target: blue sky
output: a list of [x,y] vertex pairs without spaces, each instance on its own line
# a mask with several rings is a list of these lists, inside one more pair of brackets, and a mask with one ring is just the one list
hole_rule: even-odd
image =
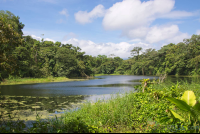
[[126,59],[131,56],[130,51],[136,46],[143,47],[143,50],[150,48],[160,49],[164,45],[171,43],[179,43],[185,38],[190,38],[192,34],[200,34],[200,0],[194,0],[191,1],[187,0],[0,0],[0,10],[7,10],[20,17],[20,20],[25,26],[23,30],[24,35],[30,35],[34,38],[40,40],[41,38],[52,41],[59,41],[65,44],[73,44],[74,46],[78,46],[89,55],[96,56],[99,54],[104,54],[108,56],[114,54],[124,59]]

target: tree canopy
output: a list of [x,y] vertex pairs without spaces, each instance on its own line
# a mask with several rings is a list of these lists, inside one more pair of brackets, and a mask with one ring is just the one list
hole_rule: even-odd
[[30,36],[23,36],[22,28],[23,30],[24,25],[18,20],[21,19],[10,12],[1,10],[0,13],[0,80],[11,77],[46,77],[50,76],[57,77],[61,76],[70,77],[85,77],[92,76],[99,73],[104,74],[120,74],[143,75],[158,75],[162,73],[165,73],[169,75],[200,75],[200,68],[199,70],[200,63],[200,35],[194,35],[189,39],[185,39],[181,42],[177,44],[171,43],[162,47],[161,49],[156,51],[155,49],[150,48],[143,51],[143,47],[134,47],[130,52],[131,56],[128,60],[124,60],[121,58],[111,53],[108,58],[106,55],[102,55],[94,56],[88,55],[87,56],[85,52],[81,52],[81,48],[73,46],[72,44],[63,44],[60,42],[45,41],[43,40],[39,41],[34,39]]

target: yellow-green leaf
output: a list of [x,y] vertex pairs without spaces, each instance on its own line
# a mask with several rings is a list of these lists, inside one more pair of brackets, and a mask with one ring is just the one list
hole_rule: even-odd
[[182,100],[188,104],[188,105],[193,107],[196,103],[196,96],[195,96],[193,91],[185,91],[181,99]]
[[185,119],[183,118],[178,114],[172,110],[169,111],[173,114],[174,117],[182,121],[185,121]]

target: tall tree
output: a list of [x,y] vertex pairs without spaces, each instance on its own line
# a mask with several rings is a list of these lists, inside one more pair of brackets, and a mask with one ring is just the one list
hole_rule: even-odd
[[17,64],[16,65],[16,60],[12,53],[16,47],[23,43],[22,34],[23,34],[22,30],[24,26],[19,20],[20,18],[17,16],[8,11],[4,12],[6,11],[1,10],[0,13],[0,77],[1,75],[0,79],[4,79],[1,77],[5,77],[9,75],[7,74],[12,74],[16,68]]
[[142,47],[134,47],[132,51],[131,49],[131,55],[133,56],[137,54],[137,60],[139,60],[139,54],[141,50],[142,52]]

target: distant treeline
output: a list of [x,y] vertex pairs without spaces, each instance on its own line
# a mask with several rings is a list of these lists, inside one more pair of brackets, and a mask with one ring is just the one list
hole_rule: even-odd
[[159,51],[155,51],[155,49],[146,49],[145,52],[139,55],[139,52],[143,49],[140,47],[136,47],[131,51],[133,55],[136,55],[125,62],[129,63],[124,68],[124,64],[117,69],[122,68],[122,70],[124,70],[128,71],[128,74],[149,75],[158,75],[166,73],[166,74],[171,75],[200,75],[199,62],[200,64],[200,35],[191,35],[193,36],[189,39],[184,39],[183,42],[176,44],[171,43],[162,47]]
[[141,53],[142,49],[141,47],[134,47],[131,53],[133,57],[131,57],[127,60],[117,57],[112,58],[105,55],[99,55],[96,57],[89,55],[85,55],[85,52],[81,52],[81,48],[73,46],[72,44],[62,44],[61,42],[43,41],[45,40],[39,41],[34,39],[30,36],[23,36],[22,30],[24,26],[19,20],[19,17],[15,15],[8,11],[1,10],[0,13],[0,81],[6,78],[21,77],[19,78],[28,77],[34,77],[36,78],[53,76],[54,77],[58,77],[62,76],[69,77],[83,77],[94,76],[94,74],[121,74],[144,75],[158,75],[162,73],[166,73],[172,75],[199,75],[200,73],[199,65],[200,57],[200,35],[194,35],[189,39],[184,39],[184,41],[177,44],[176,45],[171,43],[163,47],[157,51],[154,49],[146,49],[145,52]]

